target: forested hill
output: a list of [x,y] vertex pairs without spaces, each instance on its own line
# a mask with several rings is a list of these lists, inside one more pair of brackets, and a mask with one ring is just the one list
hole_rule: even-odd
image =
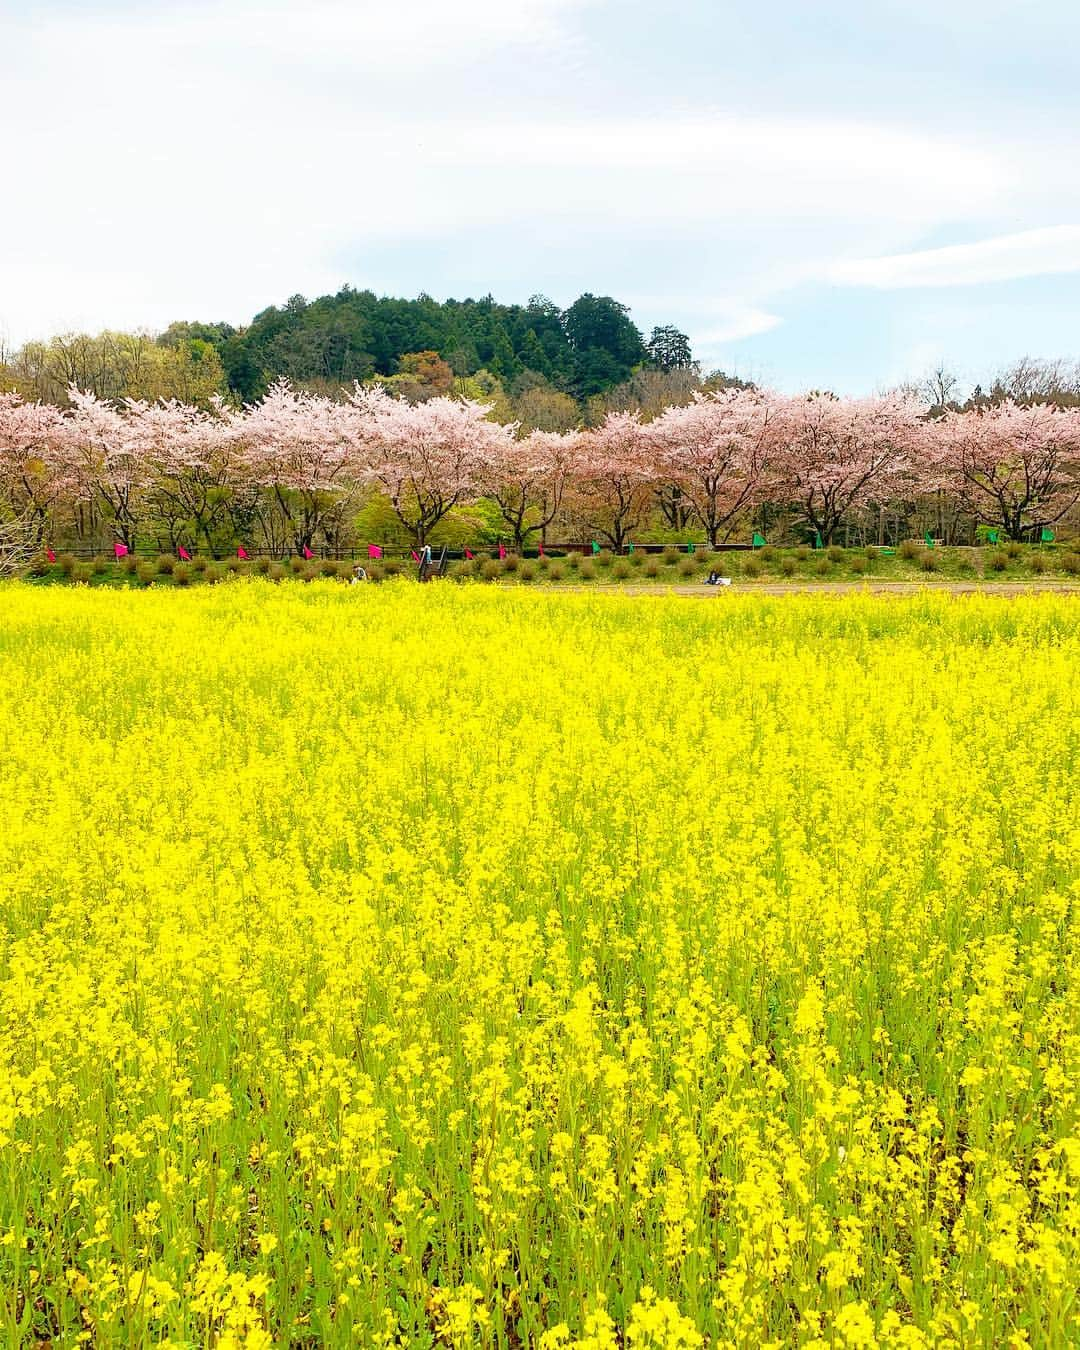
[[336,294],[309,301],[299,295],[259,313],[245,329],[222,324],[175,322],[158,339],[166,346],[182,346],[194,340],[213,344],[232,392],[245,401],[259,397],[274,379],[283,376],[308,387],[414,373],[401,359],[421,353],[437,353],[459,379],[487,370],[505,386],[529,374],[582,401],[625,382],[637,366],[648,365],[667,371],[691,367],[692,357],[687,337],[671,327],[656,328],[647,342],[623,305],[611,298],[585,294],[564,310],[539,294],[524,305],[497,303],[492,297],[438,302],[426,294],[409,301],[345,287]]

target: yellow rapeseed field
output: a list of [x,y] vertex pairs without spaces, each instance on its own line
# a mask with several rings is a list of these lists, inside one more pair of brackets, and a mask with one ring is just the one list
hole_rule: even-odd
[[1080,1060],[1080,604],[1069,597],[888,599],[548,595],[433,586],[279,586],[252,580],[194,593],[0,588],[0,1312],[6,1345],[478,1346],[597,1350],[723,1346],[1060,1346],[1080,1339],[1080,1142],[1077,1089]]

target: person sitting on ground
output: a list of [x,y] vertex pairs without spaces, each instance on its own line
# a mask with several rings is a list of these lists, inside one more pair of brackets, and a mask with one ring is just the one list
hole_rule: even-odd
[[354,585],[363,582],[367,581],[367,576],[365,568],[362,565],[358,564],[354,566],[352,576],[350,580],[350,585]]
[[731,584],[730,578],[721,575],[714,570],[710,572],[705,584],[717,586],[727,586]]

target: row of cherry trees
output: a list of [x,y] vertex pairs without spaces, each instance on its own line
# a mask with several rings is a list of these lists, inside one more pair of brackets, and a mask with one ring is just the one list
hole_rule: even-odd
[[208,412],[177,402],[106,402],[74,389],[69,410],[0,394],[0,516],[29,519],[41,543],[67,530],[86,540],[111,532],[131,549],[150,530],[175,542],[212,544],[225,536],[279,553],[347,543],[358,508],[374,492],[382,493],[410,538],[421,545],[454,507],[484,497],[495,503],[516,545],[559,522],[622,547],[659,510],[673,529],[702,531],[716,545],[767,504],[793,512],[827,544],[852,512],[935,495],[947,498],[951,510],[1020,538],[1063,518],[1080,499],[1080,410],[1006,403],[930,418],[922,406],[902,394],[850,399],[733,389],[696,397],[688,406],[671,407],[647,424],[634,413],[610,413],[599,427],[563,435],[537,431],[525,436],[490,419],[485,405],[443,397],[412,405],[375,386],[357,386],[339,401],[278,385],[260,402],[237,411],[221,404]]

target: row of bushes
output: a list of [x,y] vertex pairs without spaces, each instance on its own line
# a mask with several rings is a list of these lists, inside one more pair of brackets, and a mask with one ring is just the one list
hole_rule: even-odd
[[[512,554],[502,560],[487,558],[452,563],[448,574],[455,579],[535,581],[590,581],[603,574],[617,580],[670,578],[690,582],[714,570],[730,576],[754,579],[771,573],[787,578],[801,574],[822,577],[833,576],[838,568],[856,577],[870,573],[881,562],[874,550],[847,550],[835,547],[818,552],[805,547],[783,552],[770,545],[751,553],[701,553],[690,555],[671,549],[659,554],[614,555],[606,550],[592,557],[575,554],[524,559]],[[350,580],[355,562],[293,558],[286,562],[260,558],[248,562],[233,558],[218,563],[199,556],[186,563],[166,554],[155,560],[128,558],[116,563],[104,556],[81,562],[68,553],[59,557],[54,567],[73,582],[86,583],[117,570],[146,585],[160,579],[182,587],[197,581],[214,582],[229,574],[256,574],[279,580],[291,575],[309,581],[319,578]],[[1009,544],[982,555],[983,573],[1000,575],[1021,558],[1034,575],[1056,570],[1080,576],[1080,552],[1065,552],[1055,556]],[[898,550],[900,558],[928,573],[940,570],[949,554],[907,541]],[[367,577],[375,582],[400,574],[413,575],[416,567],[407,560],[386,559],[366,564]],[[31,575],[49,576],[55,568],[44,561],[33,564]],[[975,576],[978,572],[966,555],[956,570]]]
[[[197,581],[214,582],[229,574],[264,575],[278,581],[292,574],[310,581],[319,577],[349,579],[356,564],[331,560],[310,562],[296,557],[284,563],[261,557],[248,562],[233,558],[218,562],[197,556],[188,563],[165,553],[155,560],[127,557],[117,563],[101,555],[88,561],[79,561],[69,554],[58,556],[55,566],[65,576],[77,583],[88,583],[96,576],[102,576],[118,571],[147,585],[161,578],[181,587]],[[391,560],[381,566],[381,575],[390,575],[405,570],[406,564]],[[31,576],[47,576],[54,570],[53,565],[38,561],[30,569]]]

